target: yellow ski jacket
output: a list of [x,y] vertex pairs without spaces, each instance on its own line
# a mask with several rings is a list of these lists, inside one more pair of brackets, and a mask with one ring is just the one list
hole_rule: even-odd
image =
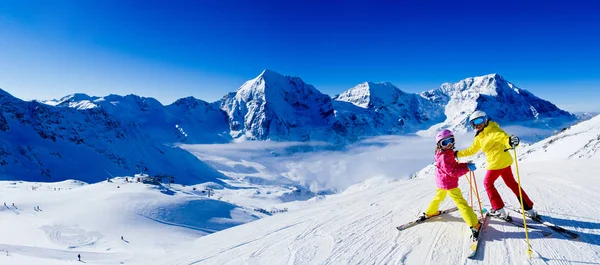
[[472,144],[468,149],[457,151],[457,156],[458,158],[471,156],[476,154],[480,149],[486,154],[487,167],[488,170],[493,170],[502,169],[512,165],[513,161],[513,158],[509,152],[504,150],[511,148],[509,141],[509,135],[501,129],[496,122],[490,121],[487,126],[476,134]]

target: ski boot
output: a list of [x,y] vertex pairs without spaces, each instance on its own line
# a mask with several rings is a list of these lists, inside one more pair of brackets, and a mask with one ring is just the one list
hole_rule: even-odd
[[502,209],[495,210],[493,209],[490,211],[489,212],[490,215],[495,216],[501,219],[509,221],[512,221],[512,219],[505,210],[504,208],[500,208]]
[[472,232],[471,238],[474,242],[475,241],[478,239],[481,227],[482,227],[482,224],[480,220],[475,226],[470,227],[471,232]]
[[438,211],[431,215],[427,215],[429,214],[424,213],[420,216],[418,220],[421,221],[423,221],[430,218],[441,214],[441,213],[442,212]]

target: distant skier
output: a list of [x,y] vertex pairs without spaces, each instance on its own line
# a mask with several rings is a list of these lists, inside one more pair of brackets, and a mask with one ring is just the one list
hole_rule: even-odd
[[121,235],[121,240],[125,241],[124,240],[124,237],[122,236]]
[[78,261],[81,261],[81,255],[79,253],[78,255],[77,258],[78,256]]
[[[487,172],[484,179],[484,185],[493,209],[489,213],[498,216],[504,219],[510,219],[509,215],[504,209],[505,205],[502,198],[495,187],[494,182],[501,176],[505,183],[510,188],[519,200],[520,205],[519,187],[513,175],[511,167],[513,158],[507,149],[518,147],[520,141],[518,137],[514,135],[510,136],[499,127],[498,123],[491,121],[487,116],[485,112],[477,110],[469,118],[470,123],[476,131],[475,137],[472,144],[469,148],[455,152],[457,158],[475,155],[481,149],[486,156],[487,166]],[[521,189],[523,197],[523,207],[527,215],[533,217],[537,216],[537,212],[533,208],[533,203],[523,189]]]
[[477,169],[473,163],[458,163],[454,155],[454,134],[449,130],[443,130],[437,134],[436,139],[435,164],[437,169],[435,173],[436,179],[437,192],[434,198],[429,205],[426,211],[420,218],[425,219],[440,214],[439,207],[440,203],[445,199],[448,193],[458,208],[463,219],[470,227],[474,239],[478,238],[480,228],[482,224],[478,219],[476,214],[463,197],[460,188],[458,188],[458,182],[459,178],[468,172]]

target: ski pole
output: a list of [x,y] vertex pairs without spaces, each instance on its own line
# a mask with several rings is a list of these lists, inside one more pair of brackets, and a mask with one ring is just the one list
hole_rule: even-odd
[[482,220],[483,222],[485,219],[483,215],[483,209],[481,201],[479,195],[476,181],[475,177],[474,172],[471,171],[470,174],[473,180],[474,185],[475,189],[475,193],[478,201],[479,202],[480,212]]
[[470,187],[469,191],[470,197],[470,205],[472,209],[473,207],[473,187],[471,183],[470,176],[470,175],[465,174],[465,178],[466,177]]
[[532,255],[532,251],[529,240],[528,235],[528,231],[527,227],[525,214],[524,207],[522,192],[520,180],[519,168],[518,167],[516,148],[511,148],[513,149],[514,157],[515,164],[519,190],[519,194],[521,206],[522,214],[523,221],[526,238],[527,245],[528,247],[527,252],[530,259],[531,259]]
[[[470,194],[471,208],[475,207],[474,206],[473,193],[473,187],[471,187]],[[470,174],[468,177],[468,178],[472,179]]]

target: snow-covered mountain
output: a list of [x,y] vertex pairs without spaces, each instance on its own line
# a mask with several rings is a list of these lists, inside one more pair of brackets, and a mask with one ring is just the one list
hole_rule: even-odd
[[582,121],[591,119],[592,118],[598,115],[600,113],[594,112],[577,112],[579,113],[574,113],[578,118],[578,119]]
[[[55,264],[78,263],[77,254],[87,264],[399,264],[600,264],[600,216],[595,205],[600,198],[600,190],[593,175],[600,170],[597,153],[600,130],[600,116],[573,126],[539,143],[518,148],[521,184],[535,203],[536,210],[549,221],[580,234],[580,239],[575,241],[534,222],[527,222],[532,228],[553,233],[549,238],[530,228],[528,236],[533,252],[532,258],[528,259],[524,229],[492,218],[481,238],[481,248],[476,259],[467,260],[470,230],[456,211],[400,232],[393,227],[413,220],[423,211],[435,194],[435,182],[431,172],[412,179],[407,175],[397,175],[406,166],[395,163],[385,170],[369,169],[362,174],[372,177],[337,194],[317,196],[307,201],[276,202],[291,189],[271,186],[256,178],[253,185],[233,179],[223,180],[231,186],[211,184],[158,186],[127,182],[122,178],[90,185],[76,181],[45,183],[14,181],[0,181],[0,193],[7,205],[0,208],[0,234],[7,235],[0,244],[0,264]],[[140,144],[128,125],[119,124],[120,130],[110,129],[100,123],[116,123],[102,107],[83,110],[53,107],[33,102],[22,102],[0,90],[0,136],[2,147],[0,157],[43,157],[43,153],[13,152],[12,145],[25,141],[37,151],[74,145],[59,132],[83,129],[87,140],[111,134],[123,133],[123,138],[113,139],[115,145]],[[344,169],[343,165],[319,164],[317,156],[311,166],[331,171],[356,170],[370,164],[387,167],[383,161],[405,152],[404,163],[420,163],[422,156],[432,159],[430,146],[409,141],[398,143],[400,149],[366,153],[360,156],[358,165]],[[267,173],[273,166],[261,165],[234,156],[221,159],[242,177]],[[61,155],[64,160],[86,161],[83,166],[65,165],[76,178],[84,166],[88,166],[85,173],[92,176],[103,169],[88,161],[102,163],[102,158],[92,161],[81,155],[87,149],[75,149],[77,154]],[[485,170],[479,169],[475,173],[483,206],[489,208],[483,185]],[[508,205],[519,205],[516,196],[504,185],[496,185]],[[462,177],[459,184],[464,196],[468,200],[469,183]],[[89,131],[76,125],[80,119],[97,120],[87,124]],[[214,186],[215,196],[209,198],[201,191]],[[443,210],[454,205],[449,198],[440,205]],[[428,150],[422,152],[411,149],[409,143]],[[335,151],[322,154],[334,161]],[[52,147],[44,141],[53,142],[53,134],[57,145]],[[513,219],[520,220],[520,214],[511,213]],[[478,157],[476,163],[481,164],[483,157]],[[272,202],[264,203],[265,196]]]
[[[388,82],[381,83],[365,82],[331,98],[297,77],[282,75],[270,70],[264,70],[259,76],[246,82],[235,92],[229,93],[217,102],[209,103],[193,98],[185,98],[165,107],[154,99],[132,95],[122,96],[91,97],[84,94],[75,94],[56,100],[43,102],[50,105],[82,109],[101,107],[125,122],[137,123],[161,141],[169,142],[186,140],[190,143],[226,142],[235,139],[291,141],[306,141],[310,140],[327,141],[339,144],[357,141],[369,136],[412,133],[417,132],[422,135],[431,135],[443,128],[448,128],[458,132],[470,131],[467,121],[469,115],[476,109],[485,110],[491,118],[504,126],[515,125],[531,128],[545,129],[549,132],[562,129],[576,121],[577,117],[534,95],[526,90],[520,89],[497,74],[467,78],[456,83],[443,83],[440,88],[419,93],[407,93]],[[537,139],[541,136],[536,132]]]
[[220,143],[227,142],[232,139],[228,134],[228,126],[226,114],[220,109],[218,103],[210,103],[191,97],[180,99],[170,105],[164,106],[154,98],[142,97],[133,94],[122,96],[113,94],[103,97],[94,97],[83,94],[73,94],[58,100],[44,101],[43,103],[54,106],[81,109],[101,108],[114,117],[125,123],[132,124],[139,127],[153,139],[162,142],[207,143]]
[[517,87],[496,73],[487,75],[464,79],[457,83],[443,83],[440,88],[421,93],[422,96],[440,104],[444,104],[445,121],[432,127],[428,131],[432,133],[442,128],[447,128],[459,132],[464,132],[471,128],[468,123],[468,116],[475,110],[484,110],[489,117],[503,125],[518,125],[528,127],[552,129],[560,128],[577,120],[576,116],[558,108],[553,104],[537,97],[528,91]]
[[[146,132],[144,127],[148,128],[152,115],[146,116],[136,112],[137,108],[117,109],[125,105],[116,104],[113,109],[101,107],[81,108],[49,106],[35,101],[26,102],[16,98],[0,89],[0,176],[0,178],[41,181],[56,181],[70,178],[90,182],[97,182],[113,175],[130,175],[135,172],[145,171],[152,174],[166,174],[175,176],[179,183],[221,182],[218,178],[225,178],[222,174],[211,168],[185,150],[166,145],[156,139],[156,135]],[[115,101],[96,99],[92,103],[99,105],[111,106]],[[151,103],[145,111],[161,113]],[[142,119],[147,116],[146,122],[135,122],[134,119]],[[132,117],[124,120],[123,115]],[[176,135],[172,130],[169,135]],[[116,116],[117,111],[122,115]]]
[[334,97],[334,106],[336,113],[336,118],[339,126],[346,130],[337,133],[344,133],[348,137],[356,136],[361,137],[375,135],[400,134],[414,131],[419,129],[426,128],[442,121],[444,117],[441,106],[436,102],[423,97],[417,94],[405,93],[391,83],[381,83],[365,82],[354,87]]
[[331,125],[335,117],[331,98],[327,95],[323,94],[311,85],[307,84],[299,77],[284,76],[270,70],[264,70],[259,76],[244,83],[237,91],[225,95],[221,102],[221,107],[227,114],[229,121],[230,131],[232,138],[239,138],[257,140],[293,140],[300,141],[333,139]]
[[[418,94],[406,93],[390,83],[362,83],[332,98],[297,77],[285,76],[266,69],[259,76],[246,82],[235,92],[229,93],[217,102],[210,103],[191,97],[181,99],[166,107],[155,99],[133,95],[110,95],[102,97],[75,94],[41,104],[37,102],[23,102],[4,93],[8,103],[2,106],[6,117],[0,117],[0,129],[10,126],[12,119],[17,119],[19,124],[28,122],[19,120],[29,116],[15,116],[17,112],[27,113],[33,112],[37,134],[21,134],[16,136],[14,129],[4,132],[11,137],[19,137],[21,142],[36,142],[38,135],[44,139],[72,139],[76,143],[93,141],[92,154],[106,157],[118,164],[119,170],[135,170],[151,159],[161,160],[162,151],[151,158],[142,158],[149,155],[139,151],[140,145],[155,151],[173,143],[182,142],[187,144],[208,143],[225,143],[237,139],[289,141],[325,141],[337,144],[354,142],[367,137],[379,135],[421,133],[432,134],[441,128],[449,128],[459,132],[468,131],[467,116],[476,109],[485,110],[490,117],[504,125],[516,125],[554,130],[560,130],[576,120],[575,116],[558,108],[551,103],[536,97],[528,91],[518,88],[497,74],[468,78],[454,84],[444,83],[440,88]],[[117,144],[115,138],[130,137],[145,144]],[[46,172],[50,167],[33,161],[29,167],[37,172]],[[53,171],[60,171],[57,166],[65,164],[56,159],[57,165]],[[11,154],[20,153],[13,145]],[[44,114],[43,121],[38,117],[41,110]],[[96,143],[94,139],[103,139],[104,143]],[[62,151],[62,147],[47,149]]]
[[600,115],[564,129],[554,135],[529,146],[520,152],[519,158],[530,161],[534,161],[545,160],[550,158],[557,159],[574,159],[589,158],[596,159],[600,158]]
[[57,100],[49,100],[39,101],[42,103],[53,106],[67,107],[79,109],[86,109],[98,107],[99,106],[93,102],[99,99],[99,97],[92,97],[86,94],[80,93],[73,94],[69,95]]

